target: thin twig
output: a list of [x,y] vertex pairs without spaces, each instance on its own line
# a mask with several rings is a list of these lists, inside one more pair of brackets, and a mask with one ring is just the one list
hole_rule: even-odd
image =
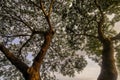
[[30,36],[32,35],[24,34],[20,34],[16,35],[0,35],[3,37],[15,37],[26,36]]
[[[10,11],[8,11],[4,8],[2,9],[4,9],[6,13],[10,15],[10,19],[11,17],[13,19],[21,22],[26,26],[32,31],[32,27],[31,29],[30,25],[26,24],[28,23],[26,22],[19,16],[17,16],[17,14],[13,11],[11,12],[14,12],[14,17],[13,15],[8,12]],[[7,5],[6,8],[8,8]],[[7,17],[9,17],[8,15]],[[16,17],[15,18],[15,16],[16,16]]]
[[118,34],[111,38],[111,40],[120,40],[120,33],[118,33]]
[[43,4],[42,5],[42,0],[40,0],[40,5],[43,12],[46,17],[47,15],[47,14],[44,8],[45,8]]
[[52,8],[54,1],[55,0],[51,0],[50,6],[48,14],[49,17],[51,13],[52,12]]
[[35,6],[41,9],[41,7],[34,2],[30,0],[28,1],[31,3]]
[[28,40],[22,45],[18,52],[20,57],[21,54],[21,50],[24,48],[22,47],[25,47],[32,38],[34,35],[32,34]]
[[98,36],[91,35],[87,34],[76,34],[75,36],[79,35],[77,36],[83,35],[87,37],[91,37],[97,39],[98,39]]

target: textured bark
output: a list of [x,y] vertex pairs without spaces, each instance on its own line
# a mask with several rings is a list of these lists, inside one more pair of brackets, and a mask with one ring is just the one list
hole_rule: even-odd
[[105,21],[104,14],[101,7],[98,3],[97,0],[95,0],[95,4],[98,9],[100,13],[100,21],[98,21],[98,36],[99,40],[102,44],[103,49],[102,52],[102,59],[101,72],[97,80],[117,80],[117,74],[118,76],[117,72],[116,65],[115,65],[114,52],[112,40],[111,39],[113,38],[110,38],[106,37],[103,31],[103,26]]
[[29,67],[19,59],[15,56],[14,56],[12,52],[8,51],[10,50],[8,49],[2,44],[0,44],[0,49],[11,63],[24,75],[22,76],[27,76],[27,70]]
[[0,44],[0,49],[5,55],[10,62],[22,73],[24,78],[26,79],[24,80],[41,80],[40,77],[40,75],[39,68],[34,67],[30,67],[30,68],[24,63],[19,59],[13,55],[13,53],[8,50],[4,45]]
[[[112,38],[109,38],[105,37],[105,36],[102,30],[103,25],[103,21],[100,21],[98,24],[98,35],[99,39],[102,44],[103,48],[102,53],[102,59],[101,72],[97,80],[117,80],[117,74],[118,76],[116,67],[115,63],[114,54],[113,43],[111,39]],[[104,18],[103,16],[102,18]]]
[[27,70],[28,76],[25,77],[25,80],[41,80],[40,75],[39,69],[33,68],[35,67],[31,67]]
[[42,46],[40,51],[36,57],[35,58],[33,62],[33,65],[30,67],[29,67],[18,58],[16,56],[15,57],[13,53],[8,50],[10,49],[8,49],[2,44],[0,44],[0,49],[5,55],[10,62],[15,66],[16,66],[16,67],[23,75],[25,79],[26,80],[41,80],[40,75],[40,68],[43,61],[44,57],[45,56],[48,49],[50,45],[50,43],[54,34],[54,33],[51,28],[47,33],[46,31],[45,37],[44,35],[45,40]]
[[103,45],[102,58],[101,72],[97,80],[117,80],[117,74],[118,76],[116,67],[115,62],[114,55],[113,44],[111,40],[107,38],[107,39],[104,40]]

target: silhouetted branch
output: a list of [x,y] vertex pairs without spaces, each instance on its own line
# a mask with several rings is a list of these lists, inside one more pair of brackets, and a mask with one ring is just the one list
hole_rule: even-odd
[[23,48],[24,47],[28,44],[28,42],[32,39],[35,34],[38,34],[42,36],[45,35],[45,31],[37,31],[33,29],[32,32],[32,34],[28,36],[30,36],[30,37],[21,47],[18,52],[19,54],[20,55],[21,55],[21,51]]
[[77,34],[74,36],[78,36],[82,35],[87,37],[91,37],[97,39],[99,39],[98,36],[90,35],[88,34],[84,34],[80,33],[82,34]]
[[43,12],[46,17],[47,15],[47,14],[44,8],[45,8],[43,4],[42,5],[42,0],[38,0],[40,1],[40,5],[41,9]]
[[14,56],[14,54],[7,49],[1,42],[0,44],[0,49],[2,53],[3,51],[3,53],[12,64],[16,66],[16,69],[17,67],[20,71],[21,72],[25,75],[26,75],[27,71],[27,70],[29,67],[19,59],[18,58]]
[[32,29],[28,23],[23,20],[20,16],[18,16],[16,12],[12,11],[14,14],[15,15],[10,14],[10,13],[9,11],[5,9],[6,8],[7,8],[9,7],[5,6],[5,8],[4,8],[3,8],[7,14],[9,14],[9,15],[10,16],[4,15],[13,19],[21,22],[26,26],[32,31]]
[[0,36],[5,37],[17,37],[24,36],[22,37],[27,36],[31,36],[27,34],[18,34],[16,35],[0,35]]
[[33,33],[28,40],[20,47],[19,52],[18,50],[19,55],[21,55],[21,51],[28,43],[32,38],[34,35]]
[[120,40],[120,33],[115,36],[110,39],[112,40]]
[[31,3],[35,6],[41,9],[41,7],[34,2],[30,0],[28,1]]

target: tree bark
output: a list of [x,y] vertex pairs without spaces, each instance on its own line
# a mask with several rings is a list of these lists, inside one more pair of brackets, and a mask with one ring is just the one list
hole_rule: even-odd
[[0,44],[0,49],[5,55],[10,62],[22,73],[24,78],[26,79],[24,80],[41,80],[40,75],[39,69],[41,68],[36,68],[35,66],[29,67],[19,59],[15,56],[14,57],[13,53],[8,50],[4,45]]
[[103,31],[103,26],[105,21],[104,14],[101,7],[98,3],[97,0],[95,0],[95,4],[98,9],[100,13],[100,20],[98,22],[98,36],[99,40],[102,44],[103,49],[102,52],[102,60],[101,71],[99,76],[97,80],[117,80],[117,75],[118,75],[115,63],[114,54],[114,50],[113,43],[111,38],[106,37]]
[[29,67],[19,59],[15,56],[14,55],[13,53],[8,50],[10,49],[7,49],[1,42],[0,44],[0,48],[1,52],[5,53],[4,54],[11,63],[24,75],[22,76],[27,76],[27,70]]
[[31,67],[27,70],[28,76],[25,77],[25,80],[41,80],[40,73],[39,69],[36,69],[36,67]]
[[102,42],[103,44],[102,58],[101,72],[97,80],[117,80],[117,77],[118,75],[115,63],[114,54],[113,44],[112,41],[108,38],[104,39],[104,42]]

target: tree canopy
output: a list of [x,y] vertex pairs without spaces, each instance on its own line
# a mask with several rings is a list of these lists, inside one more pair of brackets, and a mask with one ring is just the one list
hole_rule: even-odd
[[[86,50],[85,51],[90,54],[87,54],[92,56],[94,55],[99,56],[100,56],[101,52],[101,44],[99,40],[98,39],[98,35],[97,28],[98,30],[97,24],[100,19],[100,12],[97,7],[94,1],[96,0],[84,0],[76,1],[78,0],[73,0],[70,7],[64,10],[65,13],[63,13],[64,21],[66,21],[66,31],[69,36],[70,34],[70,38],[68,39],[71,46],[72,47],[76,49]],[[105,1],[107,0],[102,1],[98,0],[98,3],[101,7],[101,9],[104,14],[105,22],[104,21],[103,31],[106,37],[112,37],[116,40],[115,43],[117,43],[119,39],[119,34],[117,35],[116,31],[114,29],[116,21],[117,22],[119,22],[120,10],[119,5],[120,5],[119,1],[115,0],[109,0]],[[110,18],[109,15],[114,15],[113,18]],[[71,16],[72,15],[74,16]]]
[[[10,0],[12,1],[6,0],[1,0],[0,5],[0,31],[1,43],[5,45],[10,51],[14,53],[15,56],[24,62],[28,65],[31,66],[35,57],[38,56],[39,53],[43,45],[45,40],[44,37],[45,33],[48,31],[48,27],[49,25],[45,18],[47,18],[43,15],[45,15],[48,10],[49,12],[49,6],[52,7],[50,4],[51,1],[42,1],[42,4],[43,2],[45,8],[42,12],[41,8],[39,0],[33,1],[35,0],[25,0],[27,1],[21,0]],[[49,15],[51,14],[50,21],[51,19],[51,24],[54,25],[55,34],[51,43],[50,47],[47,51],[47,55],[46,55],[40,71],[42,75],[43,80],[44,78],[49,80],[49,78],[53,78],[55,76],[50,74],[52,73],[50,72],[55,72],[57,71],[65,75],[73,76],[76,70],[78,72],[82,70],[86,66],[86,62],[84,59],[84,57],[77,54],[75,54],[75,50],[72,50],[70,46],[69,48],[68,42],[66,40],[66,35],[65,28],[62,24],[62,17],[60,16],[61,12],[59,11],[62,11],[61,8],[63,5],[65,6],[65,4],[63,4],[63,1],[58,1],[55,1],[53,7],[53,11],[50,12]],[[2,53],[0,54],[1,60],[1,75],[3,78],[12,79],[21,79],[23,78],[19,78],[22,76],[15,67],[11,65],[11,64],[3,54]],[[30,61],[28,58],[27,58],[30,54],[32,56]],[[61,4],[62,2],[62,6]]]
[[[118,42],[119,36],[114,29],[115,22],[119,22],[120,14],[120,5],[119,0],[97,0],[97,4],[95,4],[95,0],[56,0],[51,4],[51,0],[43,0],[41,5],[41,0],[1,0],[0,3],[0,38],[1,38],[0,42],[6,46],[9,50],[13,52],[15,56],[24,62],[28,65],[31,66],[35,57],[37,56],[40,51],[42,46],[43,46],[45,40],[44,37],[45,33],[49,30],[49,24],[46,20],[46,14],[51,16],[50,17],[51,25],[53,25],[53,29],[55,32],[49,48],[45,57],[40,71],[43,79],[45,79],[49,80],[55,76],[50,72],[59,72],[63,74],[64,75],[74,76],[75,71],[80,72],[86,65],[87,64],[84,58],[85,57],[75,53],[78,50],[82,50],[86,51],[86,54],[97,62],[101,62],[101,57],[102,45],[100,41],[98,39],[98,33],[97,31],[98,27],[98,23],[101,19],[101,11],[104,13],[104,23],[102,27],[103,33],[104,31],[105,36],[114,38],[115,39],[114,44],[115,42],[115,51],[117,52],[117,56],[119,56],[119,40]],[[12,79],[16,80],[18,78],[19,80],[22,76],[17,69],[13,66],[11,64],[7,59],[3,53],[0,53],[0,65],[1,69],[0,70],[0,74],[3,78]],[[108,16],[108,15],[114,15],[114,16],[111,20]],[[31,56],[31,60],[27,59],[30,54]],[[49,8],[53,6],[52,10]],[[99,10],[99,5],[101,10],[102,11]],[[41,10],[43,6],[44,10]],[[118,59],[117,60],[119,61],[119,57],[117,57]],[[40,6],[43,5],[42,7]],[[8,76],[11,75],[13,76]]]

